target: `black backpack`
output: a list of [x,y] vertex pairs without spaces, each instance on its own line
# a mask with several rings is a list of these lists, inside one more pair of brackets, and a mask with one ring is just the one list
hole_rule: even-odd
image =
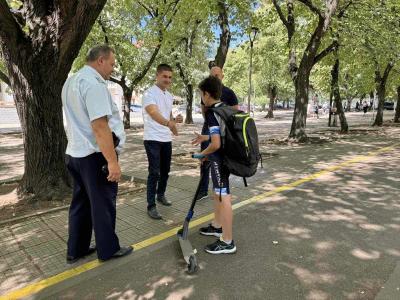
[[238,176],[243,177],[245,185],[247,186],[246,177],[251,177],[256,173],[259,161],[261,157],[259,152],[258,135],[254,120],[245,112],[236,110],[234,108],[223,103],[219,103],[215,106],[209,108],[216,116],[221,128],[221,137],[223,157],[223,163],[227,168],[231,174]]

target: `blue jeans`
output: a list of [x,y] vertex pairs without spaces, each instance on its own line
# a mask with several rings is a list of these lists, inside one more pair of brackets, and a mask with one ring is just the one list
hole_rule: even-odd
[[144,143],[149,163],[148,167],[147,194],[147,209],[150,209],[156,205],[155,201],[156,195],[164,195],[165,193],[169,176],[171,160],[172,148],[172,142],[164,142],[145,140]]

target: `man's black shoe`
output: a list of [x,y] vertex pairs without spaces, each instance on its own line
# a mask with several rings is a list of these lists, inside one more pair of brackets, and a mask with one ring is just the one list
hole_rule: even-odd
[[170,206],[173,204],[168,200],[166,199],[165,195],[158,195],[157,197],[157,201],[163,205],[166,206]]
[[77,257],[71,256],[67,256],[66,260],[67,264],[72,264],[76,262],[80,259],[93,253],[96,251],[96,246],[92,247],[89,247],[88,251],[83,255],[81,256],[75,256]]
[[131,254],[133,252],[133,248],[132,246],[129,246],[125,247],[120,247],[120,250],[119,250],[112,255],[109,259],[103,260],[99,260],[101,261],[105,261],[114,258],[118,258]]
[[156,207],[149,208],[147,212],[149,216],[153,219],[158,219],[156,220],[162,219],[162,217],[157,210]]

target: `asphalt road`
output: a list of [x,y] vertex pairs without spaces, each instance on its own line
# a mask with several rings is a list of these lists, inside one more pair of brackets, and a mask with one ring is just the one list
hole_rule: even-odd
[[398,265],[400,254],[400,177],[400,159],[397,146],[396,150],[365,159],[359,163],[349,165],[333,173],[323,175],[294,189],[268,197],[257,203],[248,205],[235,211],[234,220],[234,236],[238,249],[237,254],[214,256],[206,253],[201,249],[214,238],[200,236],[197,232],[198,228],[192,229],[190,239],[199,252],[197,257],[200,264],[200,271],[191,277],[185,273],[185,264],[180,255],[180,249],[176,238],[172,237],[122,259],[113,261],[42,291],[31,299],[375,299],[400,299],[400,269]]

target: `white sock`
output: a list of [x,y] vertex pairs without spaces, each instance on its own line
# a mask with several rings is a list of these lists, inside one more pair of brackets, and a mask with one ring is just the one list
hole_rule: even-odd
[[220,225],[218,228],[214,223],[211,223],[211,224],[214,228],[219,229],[223,226]]
[[223,236],[221,236],[220,240],[229,245],[232,243],[232,240],[225,240],[221,237]]

